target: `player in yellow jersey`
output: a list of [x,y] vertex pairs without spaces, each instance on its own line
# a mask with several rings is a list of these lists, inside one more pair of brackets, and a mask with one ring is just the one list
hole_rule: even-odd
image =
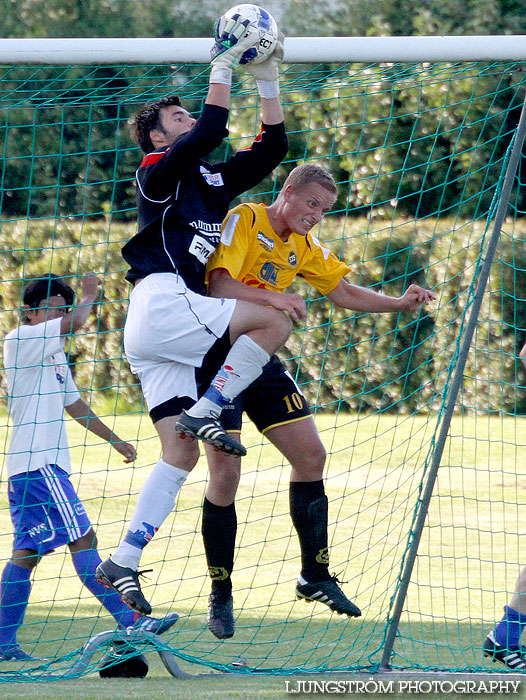
[[[220,243],[206,265],[209,291],[212,296],[247,300],[288,312],[296,320],[306,320],[306,304],[300,294],[285,293],[295,277],[300,276],[338,306],[358,311],[375,313],[413,310],[435,299],[434,293],[412,284],[401,297],[391,297],[350,283],[344,279],[351,269],[309,232],[334,205],[337,195],[336,184],[329,173],[317,165],[306,164],[297,167],[289,175],[275,202],[269,207],[259,204],[242,204],[230,211],[223,225]],[[323,602],[333,611],[353,617],[361,616],[361,610],[345,596],[336,577],[329,575],[328,526],[328,504],[323,481],[326,453],[302,392],[277,357],[273,356],[259,377],[229,406],[222,409],[221,420],[223,428],[239,438],[243,410],[291,464],[290,497],[290,514],[300,541],[302,568],[296,587],[297,598]],[[237,524],[234,500],[240,476],[240,458],[207,449],[210,478],[204,502],[202,527],[205,550],[212,583],[208,613],[208,627],[217,638],[233,637],[234,621],[231,577]],[[205,388],[228,348],[226,337],[215,344],[198,372],[198,383]]]

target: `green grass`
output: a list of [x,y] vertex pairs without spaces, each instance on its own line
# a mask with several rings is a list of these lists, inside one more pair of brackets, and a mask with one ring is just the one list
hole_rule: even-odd
[[[234,639],[219,642],[206,630],[206,605],[209,586],[200,534],[200,506],[206,482],[206,464],[202,458],[181,492],[177,509],[145,551],[142,566],[155,569],[144,587],[158,614],[177,609],[182,619],[163,641],[177,652],[182,667],[194,673],[208,673],[211,667],[228,669],[235,658],[244,657],[249,667],[289,674],[296,670],[372,669],[380,659],[390,601],[394,594],[423,470],[438,416],[370,415],[318,415],[317,422],[330,456],[327,472],[327,489],[330,505],[331,569],[342,573],[345,589],[365,612],[359,621],[331,616],[323,605],[310,606],[294,600],[293,586],[299,565],[298,548],[288,513],[288,468],[277,453],[248,425],[243,440],[249,448],[238,496],[238,545],[234,578],[237,630]],[[392,662],[397,667],[497,670],[482,659],[480,648],[484,637],[506,603],[520,565],[522,483],[515,466],[524,446],[523,418],[455,417],[421,545]],[[75,472],[73,477],[98,533],[100,554],[105,557],[119,542],[141,484],[159,453],[158,442],[149,420],[143,416],[120,416],[115,419],[118,435],[139,441],[139,457],[134,469],[124,465],[103,445],[95,444],[77,425],[68,425]],[[91,596],[82,591],[65,549],[46,557],[38,567],[25,624],[18,636],[26,648],[60,661],[54,668],[70,669],[78,651],[92,634],[112,628],[112,621]],[[2,697],[23,697],[30,692],[44,698],[137,697],[159,698],[168,691],[174,697],[275,697],[284,692],[286,676],[220,676],[181,681],[170,678],[156,654],[150,653],[151,670],[146,681],[103,681],[96,675],[50,683],[2,685]],[[8,559],[12,543],[5,481],[0,494],[0,557]],[[16,665],[3,664],[0,671],[19,670]]]

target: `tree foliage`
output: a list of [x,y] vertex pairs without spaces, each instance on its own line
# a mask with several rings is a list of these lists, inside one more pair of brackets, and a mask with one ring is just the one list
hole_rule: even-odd
[[[337,155],[329,165],[340,183],[349,183],[340,196],[339,207],[354,216],[370,209],[397,201],[398,212],[421,217],[434,214],[443,203],[474,198],[471,215],[486,210],[493,194],[491,188],[517,119],[516,110],[522,100],[522,92],[512,90],[514,70],[497,69],[475,80],[472,74],[453,68],[449,82],[429,66],[427,78],[419,68],[418,83],[411,84],[409,71],[384,77],[376,69],[351,65],[346,68],[321,67],[306,98],[297,100],[296,85],[309,77],[311,66],[288,67],[284,75],[284,92],[294,90],[286,115],[290,140],[289,163],[322,155]],[[187,108],[199,111],[206,88],[206,68],[194,66],[154,67],[158,92],[145,90],[148,77],[139,78],[135,69],[112,66],[28,70],[5,68],[0,81],[0,136],[4,144],[2,218],[76,216],[84,202],[87,216],[104,215],[110,208],[117,219],[133,219],[134,193],[130,183],[139,155],[129,137],[125,124],[140,103],[176,89],[184,96]],[[353,0],[334,0],[327,6],[311,6],[296,0],[275,7],[288,34],[340,35],[448,33],[482,33],[519,31],[525,21],[516,4],[487,0],[465,4],[382,0],[373,6]],[[208,36],[212,31],[214,19],[225,7],[214,0],[200,4],[199,14],[191,4],[158,0],[144,4],[121,0],[78,0],[65,5],[57,0],[25,0],[20,3],[7,0],[3,24],[11,36]],[[233,136],[245,132],[252,115],[239,113],[230,121]],[[341,70],[348,72],[349,87],[341,88]],[[469,145],[483,140],[489,146],[471,151]],[[488,113],[485,95],[496,95]]]

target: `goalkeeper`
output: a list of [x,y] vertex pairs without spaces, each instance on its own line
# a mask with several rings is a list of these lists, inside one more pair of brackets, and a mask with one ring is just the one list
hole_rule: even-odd
[[[231,211],[224,222],[220,244],[208,262],[207,274],[210,293],[214,296],[240,299],[286,311],[296,320],[305,321],[306,305],[301,295],[283,293],[298,274],[339,307],[370,313],[412,310],[436,298],[431,292],[412,284],[401,297],[390,297],[350,283],[344,279],[351,269],[334,256],[310,231],[335,204],[337,193],[336,183],[328,172],[313,163],[296,167],[289,175],[275,202],[269,207],[259,204],[243,203]],[[352,617],[361,616],[360,609],[343,594],[336,576],[329,576],[328,526],[328,503],[324,488],[323,475],[326,454],[304,396],[292,377],[274,354],[261,375],[221,415],[222,426],[236,437],[240,435],[242,412],[246,412],[256,426],[280,451],[291,464],[290,491],[290,512],[300,543],[302,567],[296,586],[297,598],[325,603],[332,611]],[[208,620],[210,630],[217,638],[228,638],[234,635],[234,623],[231,574],[233,569],[236,528],[235,496],[240,476],[240,460],[207,449],[210,476],[203,507],[202,531],[212,587],[209,599]],[[204,387],[215,370],[216,357],[224,353],[219,341],[208,354],[197,376]]]
[[23,621],[31,589],[30,575],[43,556],[66,544],[70,550],[74,566],[81,581],[111,614],[121,629],[132,626],[137,629],[160,634],[170,628],[179,617],[175,612],[160,620],[131,612],[114,591],[108,593],[95,577],[95,570],[100,561],[95,534],[87,514],[70,480],[71,466],[64,419],[64,408],[71,417],[101,439],[108,441],[128,464],[136,458],[135,448],[115,435],[91,410],[78,393],[63,350],[65,339],[84,325],[98,296],[99,279],[92,275],[82,278],[83,298],[77,306],[73,306],[74,293],[70,286],[54,274],[28,282],[23,294],[24,323],[9,333],[4,340],[4,362],[7,380],[10,416],[13,424],[7,459],[9,502],[14,529],[14,542],[12,556],[3,569],[0,585],[0,661],[35,661],[17,642],[17,632]]
[[[263,130],[250,148],[214,165],[203,159],[226,138],[232,74],[243,56],[260,40],[257,32],[247,30],[248,21],[236,14],[231,20],[218,22],[218,36],[213,48],[208,96],[199,120],[193,118],[174,95],[146,107],[135,118],[135,137],[146,154],[137,172],[138,232],[123,248],[123,254],[130,267],[126,277],[133,285],[124,333],[125,350],[133,373],[138,374],[151,417],[161,441],[162,455],[142,488],[127,533],[113,555],[99,566],[97,573],[100,582],[115,589],[132,608],[149,615],[151,608],[140,587],[138,569],[142,551],[174,508],[176,495],[199,458],[199,449],[195,440],[181,440],[178,435],[200,439],[234,455],[246,454],[243,447],[223,430],[217,418],[223,407],[259,375],[271,354],[284,344],[292,327],[289,317],[274,309],[242,301],[205,297],[205,263],[219,242],[221,225],[232,199],[267,177],[286,155],[287,141],[279,95],[278,67],[283,55],[282,41],[278,41],[274,52],[263,62],[246,71],[255,71],[261,97]],[[225,334],[233,346],[204,396],[198,402],[194,371],[214,342]]]

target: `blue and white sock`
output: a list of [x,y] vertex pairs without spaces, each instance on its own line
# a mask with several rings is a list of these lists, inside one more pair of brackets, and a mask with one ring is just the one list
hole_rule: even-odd
[[159,459],[141,489],[134,512],[132,516],[127,534],[111,558],[115,564],[137,570],[143,549],[148,544],[174,508],[177,495],[188,475],[187,471],[171,465]]
[[8,648],[17,644],[17,631],[23,622],[31,590],[31,584],[30,580],[31,570],[19,566],[8,560],[3,570],[0,582],[0,648]]
[[208,389],[203,396],[193,407],[186,411],[188,415],[196,418],[212,416],[220,413],[223,407],[228,404],[255,380],[262,372],[264,366],[270,360],[270,355],[247,335],[241,335],[234,343],[226,358],[224,363],[216,375]]

